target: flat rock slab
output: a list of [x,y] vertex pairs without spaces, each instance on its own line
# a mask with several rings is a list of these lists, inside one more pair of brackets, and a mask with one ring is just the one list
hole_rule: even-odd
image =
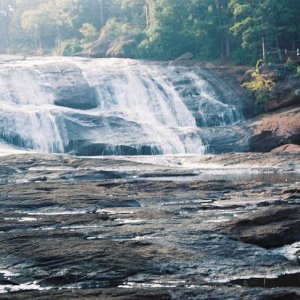
[[[220,225],[253,212],[263,212],[266,206],[279,212],[277,220],[297,221],[295,214],[299,211],[299,156],[291,154],[229,154],[224,156],[146,157],[102,157],[84,158],[60,155],[23,154],[0,157],[0,299],[115,299],[120,300],[163,299],[269,299],[296,299],[300,293],[298,284],[299,267],[296,261],[287,257],[284,252],[261,248],[229,237],[220,232]],[[260,222],[264,224],[266,218],[263,214]],[[282,206],[287,211],[281,212]]]

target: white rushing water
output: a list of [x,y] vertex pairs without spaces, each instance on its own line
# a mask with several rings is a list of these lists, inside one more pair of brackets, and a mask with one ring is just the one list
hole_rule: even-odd
[[60,153],[67,152],[86,155],[115,154],[168,154],[205,153],[206,147],[199,131],[199,126],[222,126],[235,123],[243,119],[242,115],[228,99],[236,97],[233,93],[222,99],[222,95],[206,80],[202,70],[195,68],[169,66],[165,64],[153,64],[139,61],[120,59],[94,59],[72,58],[33,58],[1,62],[0,56],[0,141],[27,149],[33,149],[40,152]]

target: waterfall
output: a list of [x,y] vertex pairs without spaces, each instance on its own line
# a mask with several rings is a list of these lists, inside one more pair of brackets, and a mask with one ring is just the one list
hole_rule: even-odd
[[0,122],[0,137],[10,143],[21,147],[33,149],[42,152],[64,152],[63,128],[58,119],[59,113],[52,104],[53,104],[52,94],[43,89],[42,74],[33,68],[31,64],[13,64],[8,66],[0,66],[0,109],[1,113]]
[[232,99],[237,97],[234,93],[226,95],[207,80],[205,71],[199,68],[171,66],[164,63],[153,63],[122,59],[93,59],[52,57],[54,58],[32,58],[16,61],[10,61],[0,64],[0,138],[10,144],[40,152],[61,153],[67,152],[80,155],[127,154],[166,154],[205,153],[208,145],[202,140],[200,127],[212,127],[233,124],[243,119],[242,113],[233,104]]

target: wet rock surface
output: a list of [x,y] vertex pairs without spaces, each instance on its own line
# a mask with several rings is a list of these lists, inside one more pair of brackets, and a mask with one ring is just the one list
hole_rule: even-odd
[[[272,247],[279,247],[297,242],[300,240],[300,207],[291,205],[285,205],[287,206],[270,207],[261,211],[248,214],[239,219],[235,219],[224,225],[221,231],[226,234],[235,239],[260,246],[269,248]],[[300,190],[295,189],[292,197],[300,198]]]
[[49,63],[42,65],[38,66],[39,71],[43,74],[43,77],[46,81],[49,86],[45,86],[44,88],[53,90],[54,101],[55,105],[65,107],[84,110],[95,108],[99,105],[95,89],[89,85],[82,73],[82,71],[79,67],[72,63]]
[[77,158],[69,156],[28,154],[4,156],[0,158],[0,276],[0,299],[201,299],[281,299],[296,299],[300,295],[298,281],[300,272],[297,260],[299,256],[298,239],[294,245],[281,248],[264,248],[232,239],[229,233],[220,231],[220,226],[233,220],[254,214],[258,215],[266,210],[279,211],[292,220],[299,210],[300,157],[293,153],[275,154],[229,154],[222,156],[131,157]]

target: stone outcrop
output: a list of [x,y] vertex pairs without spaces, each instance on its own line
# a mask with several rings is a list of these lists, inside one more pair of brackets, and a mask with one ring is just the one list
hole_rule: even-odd
[[300,154],[300,145],[291,144],[288,144],[281,146],[272,150],[273,153],[277,153],[290,152],[299,152]]
[[[300,77],[295,73],[296,67],[289,68],[283,65],[275,65],[271,66],[264,66],[259,68],[259,73],[273,80],[275,85],[270,94],[268,101],[265,106],[266,111],[273,111],[282,108],[296,105],[300,105]],[[253,80],[251,74],[253,70],[248,70],[245,74],[241,82],[246,82]]]
[[237,218],[230,221],[222,226],[220,232],[226,234],[232,238],[238,240],[248,243],[268,248],[273,247],[278,247],[300,241],[300,207],[296,206],[281,206],[279,207],[273,206],[257,212],[247,214],[240,218]]
[[[211,135],[207,131],[202,133],[207,141],[212,152],[218,153],[234,151],[244,151],[267,152],[282,146],[278,151],[297,151],[297,145],[300,145],[300,77],[295,74],[295,69],[291,70],[282,65],[278,66],[266,66],[259,69],[259,72],[273,79],[275,86],[272,91],[266,106],[266,112],[262,113],[255,104],[255,99],[251,99],[251,95],[244,94],[244,104],[249,103],[243,110],[245,115],[248,119],[239,125],[235,126],[228,126],[219,130],[211,129]],[[222,74],[226,74],[226,81],[231,83],[231,87],[238,91],[240,87],[240,82],[251,81],[251,70],[231,68],[223,68],[218,71],[215,67],[214,72],[218,72]],[[217,140],[223,139],[224,143],[218,145]],[[288,144],[296,144],[292,147],[284,147]],[[246,74],[241,77],[241,73]]]
[[248,130],[248,134],[250,134],[248,138],[249,146],[249,151],[266,152],[283,145],[292,143],[296,144],[300,144],[300,107],[294,107],[285,109],[272,113],[262,115],[252,121],[246,123],[246,127]]
[[53,92],[54,96],[54,103],[59,106],[85,110],[95,108],[98,106],[98,101],[97,97],[96,92],[93,87],[90,86],[84,77],[81,69],[74,64],[66,62],[62,63],[54,63],[46,64],[38,66],[44,77],[51,88]]
[[277,66],[273,67],[264,67],[261,72],[267,74],[275,81],[275,86],[271,92],[268,103],[266,107],[268,111],[272,111],[278,109],[295,105],[300,105],[300,77],[295,74],[295,69],[289,69],[283,66]]
[[[208,150],[214,153],[220,153],[236,151],[242,151],[267,152],[287,144],[300,144],[300,109],[297,105],[300,98],[299,78],[280,68],[262,70],[272,76],[277,83],[271,95],[268,107],[276,110],[249,119],[239,125],[213,128],[202,127],[202,114],[198,115],[199,103],[199,98],[191,82],[173,82],[176,88],[193,114],[199,127],[199,133],[205,144],[209,145]],[[64,63],[63,65],[50,66],[51,74],[45,68],[45,74],[55,89],[55,104],[75,108],[88,109],[97,107],[98,101],[94,89],[88,85],[81,73],[80,69],[71,64]],[[238,80],[244,70],[239,68],[231,70],[227,68],[219,69],[212,67],[207,67],[200,71],[201,76],[214,86],[216,91],[226,99],[230,100],[229,105],[234,105],[247,116],[251,116],[256,110],[254,99],[248,98],[239,85]],[[103,153],[112,154],[102,145],[96,143],[93,150],[93,141],[77,141],[70,132],[71,141],[70,145],[76,145],[74,153],[87,155]],[[154,146],[152,150],[142,143],[138,146],[139,150],[120,144],[120,154],[155,154]],[[128,126],[121,125],[121,121],[114,121],[113,128],[119,122],[118,128],[127,128]],[[205,109],[209,111],[222,110],[217,107],[218,103],[213,103],[215,109]],[[212,114],[212,124],[216,123],[216,115]],[[207,113],[205,126],[209,126],[209,118]],[[92,128],[98,127],[101,122],[97,121]],[[226,74],[225,85],[222,75]],[[139,130],[131,130],[133,135]],[[243,97],[242,101],[236,96]],[[65,76],[57,76],[61,73]],[[233,90],[228,91],[228,87]]]
[[97,58],[102,58],[106,57],[106,54],[110,46],[113,41],[113,39],[109,39],[101,40],[100,39],[88,45],[85,50],[77,54],[79,56],[85,56]]
[[[111,154],[122,155],[137,154],[198,153],[205,152],[200,131],[206,132],[208,137],[212,130],[208,127],[216,127],[216,132],[224,130],[225,126],[243,120],[243,112],[248,105],[244,105],[243,98],[220,78],[216,78],[213,73],[198,67],[190,68],[186,66],[173,67],[161,62],[147,62],[117,59],[57,58],[29,58],[24,61],[7,64],[1,75],[3,101],[13,106],[19,102],[19,108],[15,111],[8,110],[9,105],[1,107],[0,130],[0,138],[15,146],[49,152],[69,153],[80,155],[98,155]],[[18,84],[20,76],[28,78],[23,85]],[[224,144],[216,136],[215,141],[220,144]],[[21,68],[21,76],[17,66]],[[35,105],[34,110],[29,104]],[[96,108],[97,110],[87,111]],[[27,89],[28,84],[31,88]]]
[[76,109],[80,109],[84,110],[96,108],[98,103],[94,90],[86,84],[82,83],[77,85],[71,84],[66,84],[62,86],[58,87],[55,93],[55,105],[62,106]]
[[300,144],[300,107],[293,107],[291,108],[285,108],[275,112],[263,114],[248,120],[238,125],[218,128],[205,128],[199,129],[201,135],[209,147],[208,151],[214,153],[239,152],[267,152],[279,147],[292,143],[296,145],[296,146]]

